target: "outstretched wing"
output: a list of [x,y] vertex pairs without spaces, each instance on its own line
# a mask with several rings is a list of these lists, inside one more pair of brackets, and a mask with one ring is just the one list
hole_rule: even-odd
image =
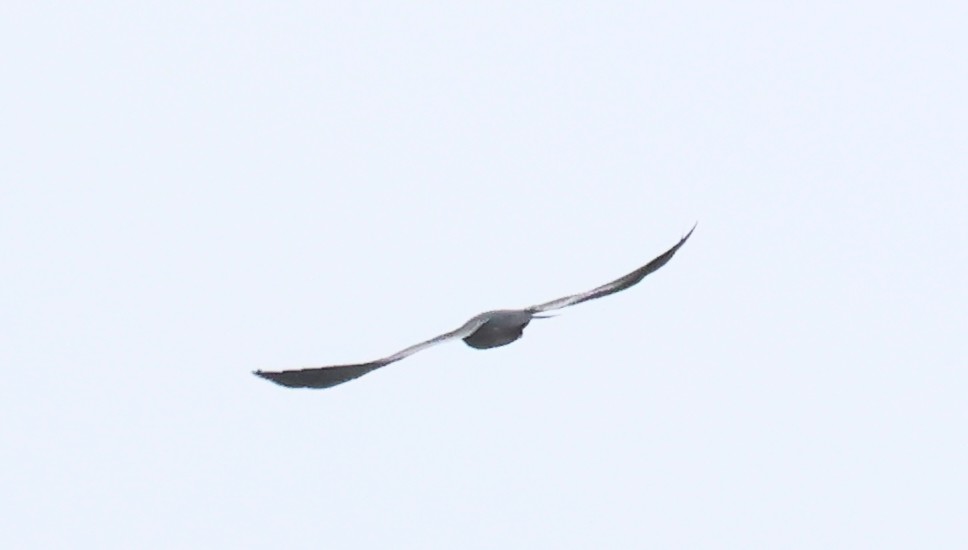
[[613,281],[588,291],[564,297],[544,303],[532,306],[525,310],[531,313],[538,313],[562,308],[609,295],[626,289],[638,283],[645,277],[665,265],[688,239],[695,228],[695,224],[692,229],[674,246],[644,266]]
[[382,361],[351,365],[345,365],[272,372],[257,370],[253,374],[284,386],[296,388],[326,388],[353,380],[389,363]]
[[366,363],[347,365],[342,365],[272,372],[257,370],[253,374],[284,386],[298,388],[328,388],[355,379],[381,367],[400,360],[429,347],[457,338],[463,338],[470,335],[486,322],[487,318],[482,316],[477,316],[455,330],[409,347],[385,358]]

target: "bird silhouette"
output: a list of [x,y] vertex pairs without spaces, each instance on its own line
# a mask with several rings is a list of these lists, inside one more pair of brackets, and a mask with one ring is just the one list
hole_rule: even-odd
[[284,386],[296,388],[328,388],[357,378],[372,371],[398,361],[427,348],[455,339],[462,339],[467,345],[476,349],[487,349],[507,345],[522,337],[523,331],[532,319],[549,317],[540,313],[563,308],[616,293],[631,287],[667,263],[689,238],[695,229],[695,226],[671,248],[643,266],[615,280],[588,291],[567,296],[522,309],[508,309],[489,311],[475,316],[458,328],[407,348],[386,357],[365,363],[321,367],[271,372],[258,370],[254,374]]

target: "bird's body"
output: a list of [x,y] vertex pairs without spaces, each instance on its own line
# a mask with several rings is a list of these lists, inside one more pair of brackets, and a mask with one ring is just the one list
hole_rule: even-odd
[[416,344],[387,357],[366,363],[273,372],[257,371],[254,374],[288,387],[327,388],[354,379],[374,370],[400,360],[426,348],[460,337],[469,346],[476,349],[487,349],[507,345],[522,337],[523,331],[533,319],[548,317],[541,312],[559,309],[612,294],[628,288],[640,282],[644,277],[665,265],[692,234],[695,226],[677,244],[647,264],[615,280],[585,292],[567,296],[523,309],[506,309],[490,311],[476,315],[459,328],[426,341]]
[[525,310],[497,310],[479,314],[475,319],[481,319],[485,322],[473,332],[462,339],[467,345],[476,349],[487,349],[507,345],[520,338],[523,334],[523,330],[531,321],[534,316]]

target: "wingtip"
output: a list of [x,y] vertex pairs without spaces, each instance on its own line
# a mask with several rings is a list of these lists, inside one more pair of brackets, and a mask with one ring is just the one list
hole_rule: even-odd
[[280,376],[284,373],[280,372],[264,371],[260,369],[252,371],[252,374],[262,379],[284,386],[289,386],[289,385],[281,381]]
[[292,381],[286,379],[286,372],[272,371],[254,370],[252,374],[261,378],[282,386],[291,387],[302,387],[301,385],[292,383]]
[[255,375],[279,385],[291,388],[313,388],[318,389],[331,387],[360,377],[390,363],[384,360],[362,364],[344,365],[281,371],[266,371],[258,370],[251,372]]
[[682,241],[684,241],[689,238],[694,231],[698,225],[698,221],[696,221],[692,227],[685,235],[682,239]]

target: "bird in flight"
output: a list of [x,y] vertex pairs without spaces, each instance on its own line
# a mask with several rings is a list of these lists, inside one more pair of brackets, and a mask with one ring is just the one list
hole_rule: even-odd
[[328,388],[357,378],[372,371],[400,360],[432,346],[456,339],[462,339],[468,345],[476,349],[485,349],[507,345],[521,337],[524,329],[533,319],[550,317],[540,313],[563,308],[606,296],[626,289],[638,283],[646,276],[664,266],[687,240],[695,230],[695,226],[674,246],[645,265],[615,280],[588,291],[567,296],[525,308],[488,311],[472,318],[459,328],[414,345],[386,357],[365,363],[272,372],[257,370],[254,374],[284,386],[296,388]]

